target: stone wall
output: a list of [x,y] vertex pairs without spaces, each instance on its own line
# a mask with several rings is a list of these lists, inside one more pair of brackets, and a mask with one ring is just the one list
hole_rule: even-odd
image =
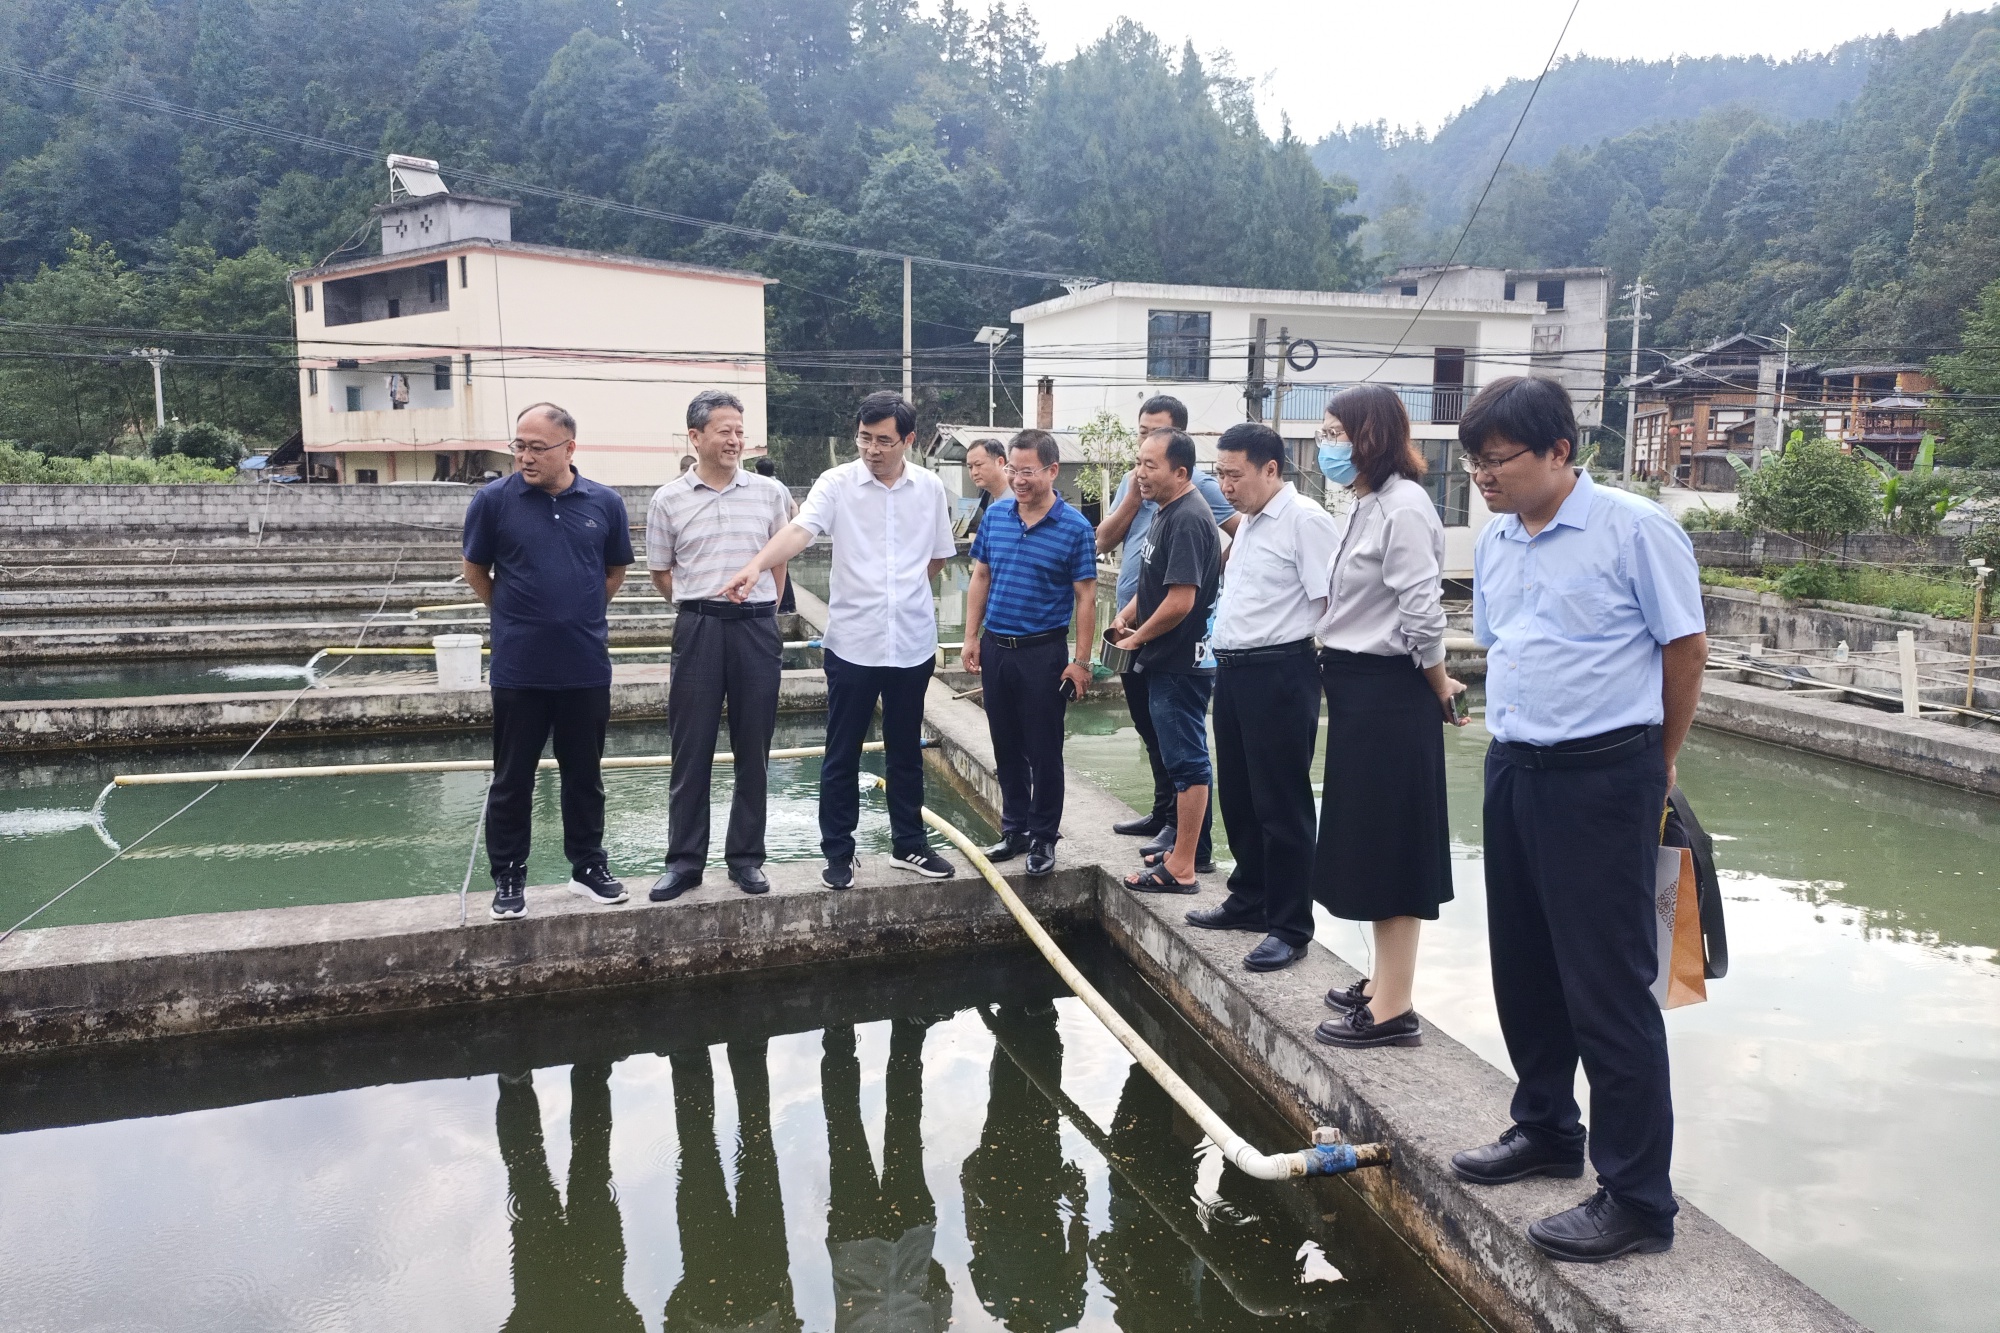
[[1951,537],[1913,537],[1884,533],[1854,534],[1846,537],[1810,541],[1780,533],[1698,532],[1690,534],[1699,562],[1705,566],[1744,570],[1821,560],[1844,564],[1958,565],[1963,560],[1959,540]]
[[[0,546],[232,544],[269,546],[275,544],[456,542],[473,488],[461,485],[418,483],[385,485],[289,484],[93,485],[0,485]],[[634,525],[642,527],[653,486],[618,486]]]

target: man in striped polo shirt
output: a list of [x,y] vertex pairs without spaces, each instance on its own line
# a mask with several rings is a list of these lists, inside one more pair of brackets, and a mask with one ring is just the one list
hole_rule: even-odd
[[709,849],[711,772],[722,708],[726,699],[734,770],[734,794],[724,850],[728,877],[748,894],[765,893],[766,768],[777,712],[782,650],[775,612],[787,572],[783,563],[762,574],[741,604],[722,595],[732,575],[790,521],[790,496],[784,485],[739,467],[745,440],[742,403],[728,392],[707,389],[690,401],[686,422],[696,464],[654,493],[646,526],[648,562],[654,586],[678,607],[668,704],[672,766],[665,872],[648,895],[654,901],[669,901],[701,883]]
[[[1012,494],[990,505],[970,551],[974,563],[967,604],[963,658],[967,670],[982,673],[985,706],[1002,794],[1002,840],[987,852],[990,860],[1003,861],[1025,852],[1027,873],[1040,876],[1052,870],[1064,802],[1063,731],[1067,699],[1084,695],[1090,682],[1088,663],[1095,641],[1096,561],[1094,528],[1053,489],[1060,469],[1057,441],[1046,432],[1029,428],[1013,439],[1007,469]],[[1069,630],[1075,622],[1077,653],[1069,652]]]

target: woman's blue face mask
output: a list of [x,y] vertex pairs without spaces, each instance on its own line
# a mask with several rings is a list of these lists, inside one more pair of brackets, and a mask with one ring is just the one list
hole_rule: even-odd
[[1318,457],[1320,470],[1327,479],[1342,486],[1351,486],[1357,475],[1357,471],[1352,461],[1352,446],[1346,439],[1332,440],[1323,436],[1318,443]]

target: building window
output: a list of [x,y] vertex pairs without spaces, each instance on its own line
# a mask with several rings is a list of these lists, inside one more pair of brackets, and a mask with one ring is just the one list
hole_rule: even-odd
[[401,314],[401,302],[399,298],[392,297],[387,299],[387,318],[398,318]]
[[465,382],[469,389],[472,382],[472,357],[471,353],[464,353],[463,358],[463,371]]
[[1426,473],[1422,483],[1430,495],[1442,523],[1448,527],[1469,526],[1469,502],[1470,476],[1459,464],[1461,449],[1457,439],[1425,439],[1417,442],[1422,448],[1426,462]]
[[307,284],[302,287],[303,295],[303,308],[305,312],[310,313],[314,311],[314,288],[312,284]]
[[1537,300],[1545,304],[1546,308],[1551,311],[1564,309],[1565,293],[1565,279],[1544,279],[1537,282]]
[[449,363],[433,365],[433,384],[436,391],[448,393],[451,389],[451,368]]
[[378,469],[355,469],[355,482],[362,484],[378,484]]
[[1516,300],[1516,282],[1512,280],[1505,281],[1503,299],[1510,302]]
[[1531,334],[1531,352],[1534,362],[1538,365],[1560,361],[1563,351],[1563,340],[1564,326],[1559,324],[1532,325]]
[[447,298],[445,272],[432,268],[427,271],[429,300],[432,305],[444,304]]
[[1147,375],[1150,379],[1205,381],[1209,376],[1211,316],[1208,311],[1149,311]]
[[1406,297],[1416,297],[1419,293],[1418,285],[1414,283],[1408,283],[1400,286],[1399,291],[1400,295]]
[[350,385],[345,387],[345,410],[349,412],[358,412],[362,410],[362,392],[360,386]]
[[1689,402],[1671,404],[1670,409],[1670,420],[1675,421],[1692,421],[1694,414],[1694,404]]

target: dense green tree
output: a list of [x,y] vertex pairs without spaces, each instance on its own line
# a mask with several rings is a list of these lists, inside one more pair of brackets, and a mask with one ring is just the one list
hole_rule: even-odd
[[2000,278],[1981,291],[1977,305],[1965,318],[1963,351],[1934,359],[1932,367],[1942,385],[1964,397],[1944,409],[1946,445],[1939,451],[1941,463],[2000,467]]

